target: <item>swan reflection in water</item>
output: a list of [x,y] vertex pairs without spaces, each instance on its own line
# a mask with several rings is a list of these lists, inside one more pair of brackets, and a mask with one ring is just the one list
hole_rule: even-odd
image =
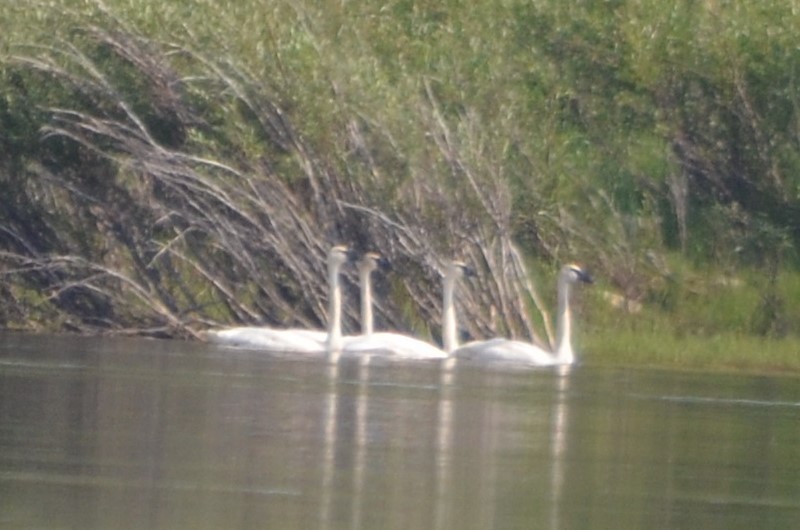
[[[508,399],[507,370],[487,370],[453,360],[398,363],[378,356],[360,359],[342,357],[328,365],[326,392],[322,395],[321,422],[319,524],[321,528],[372,528],[391,521],[407,521],[410,527],[453,528],[469,522],[491,528],[503,519],[502,507],[511,492],[507,489],[520,480],[516,473],[532,473],[529,469],[508,467],[508,457],[533,445],[547,450],[549,476],[538,490],[542,497],[529,500],[549,512],[550,528],[558,528],[569,434],[569,389],[570,367],[561,367],[555,372],[524,369],[524,377],[530,375],[546,385],[549,396],[533,406]],[[481,399],[473,399],[476,388],[482,392]]]
[[[477,380],[491,394],[504,392],[502,372],[458,366],[465,359],[512,361],[524,365],[566,365],[574,361],[570,340],[571,322],[569,295],[571,284],[591,281],[582,269],[572,264],[563,268],[559,276],[559,329],[556,350],[551,353],[519,341],[498,338],[457,346],[454,295],[456,281],[471,271],[463,262],[453,262],[445,269],[443,288],[443,336],[448,353],[405,335],[372,331],[370,273],[376,268],[377,256],[367,255],[361,269],[363,331],[363,336],[345,337],[341,335],[341,288],[338,280],[341,267],[353,258],[347,247],[333,247],[328,258],[328,276],[330,287],[330,324],[324,340],[299,332],[279,333],[280,339],[299,345],[299,339],[316,341],[308,350],[327,352],[326,384],[321,403],[321,424],[319,522],[322,528],[338,527],[344,516],[353,528],[372,527],[381,519],[400,520],[415,515],[418,526],[451,527],[466,520],[479,521],[482,527],[491,526],[498,520],[498,507],[506,495],[508,480],[502,457],[527,435],[550,447],[550,485],[546,503],[551,509],[551,527],[558,528],[560,499],[564,480],[563,461],[566,450],[568,417],[568,373],[546,374],[558,378],[554,396],[534,411],[526,410],[524,403],[510,403],[494,394],[480,400],[460,400],[462,389],[474,389]],[[463,452],[470,454],[468,477],[461,477],[465,469],[455,469],[454,462],[464,462]],[[550,419],[551,425],[537,419],[537,430],[527,429],[531,413]],[[406,360],[407,366],[391,363],[384,354]],[[423,369],[414,358],[436,359]],[[271,331],[262,332],[257,341],[272,340]],[[390,476],[393,490],[400,484],[400,491],[384,491]],[[478,503],[465,502],[464,495],[477,495]],[[343,491],[349,494],[346,508],[342,501]],[[429,379],[427,383],[416,380],[422,373]],[[427,460],[433,453],[433,473]],[[237,328],[248,337],[249,328]],[[215,338],[227,337],[222,331]],[[412,376],[402,378],[404,370]]]

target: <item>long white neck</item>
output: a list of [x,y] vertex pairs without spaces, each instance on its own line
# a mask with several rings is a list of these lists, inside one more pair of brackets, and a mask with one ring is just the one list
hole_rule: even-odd
[[574,354],[571,343],[571,333],[572,321],[570,305],[570,295],[571,285],[566,279],[560,276],[558,282],[558,304],[557,327],[556,350],[556,359],[559,363],[566,364],[570,364],[574,362]]
[[454,298],[456,278],[453,274],[445,274],[443,286],[443,309],[442,320],[443,332],[442,330],[444,349],[448,354],[458,348],[457,327]]
[[371,335],[373,332],[373,312],[372,303],[371,272],[369,269],[360,269],[359,273],[361,304],[361,330],[363,335]]
[[336,352],[341,350],[342,346],[341,320],[342,316],[341,288],[339,282],[339,275],[340,265],[336,264],[328,264],[328,271],[329,295],[329,317],[328,326],[327,349],[330,352]]

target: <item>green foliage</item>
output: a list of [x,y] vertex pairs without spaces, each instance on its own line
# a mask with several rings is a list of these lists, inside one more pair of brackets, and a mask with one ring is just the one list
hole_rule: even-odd
[[637,312],[626,312],[619,309],[608,310],[608,301],[602,297],[603,285],[596,291],[587,291],[583,317],[590,323],[582,330],[580,342],[590,362],[612,364],[641,364],[655,366],[679,366],[696,369],[737,369],[796,372],[800,367],[800,341],[790,323],[800,319],[800,274],[794,271],[781,273],[774,277],[764,276],[760,269],[741,268],[734,277],[716,268],[697,268],[685,265],[668,281],[652,287],[653,296]]
[[[6,29],[0,37],[0,180],[5,208],[0,215],[0,250],[15,256],[1,269],[24,290],[87,283],[99,270],[116,272],[138,290],[143,306],[124,309],[108,283],[59,304],[71,317],[99,322],[109,315],[140,327],[224,320],[321,321],[324,289],[297,271],[291,253],[309,252],[310,264],[323,246],[341,238],[390,248],[409,263],[410,278],[396,285],[398,302],[386,308],[385,320],[396,325],[429,320],[434,309],[420,306],[437,279],[422,256],[459,254],[486,260],[485,292],[463,301],[478,331],[488,329],[489,306],[511,307],[509,289],[493,261],[512,238],[545,268],[575,258],[589,263],[610,288],[651,307],[657,316],[647,325],[680,337],[734,332],[773,337],[794,336],[795,309],[784,285],[797,267],[800,238],[800,169],[797,82],[800,60],[796,39],[800,26],[793,2],[746,3],[637,0],[595,1],[364,2],[59,0],[0,6]],[[741,291],[718,293],[712,280],[697,280],[699,269],[744,281]],[[76,276],[76,260],[68,267],[26,263],[46,256],[80,257],[93,267]],[[24,307],[45,303],[5,291],[3,299]],[[503,329],[521,329],[526,318],[507,313]],[[616,321],[612,312],[599,308],[590,315],[597,323]],[[281,216],[279,205],[296,213],[292,224]],[[406,231],[402,250],[396,243],[399,227]],[[301,235],[303,222],[316,231]]]
[[800,369],[800,361],[797,354],[800,344],[796,338],[766,339],[746,334],[725,334],[708,337],[679,337],[670,333],[647,330],[633,330],[624,328],[617,331],[608,330],[587,335],[581,344],[586,352],[584,356],[587,363],[621,366],[633,365],[676,369],[726,371],[743,371],[776,374],[796,374]]

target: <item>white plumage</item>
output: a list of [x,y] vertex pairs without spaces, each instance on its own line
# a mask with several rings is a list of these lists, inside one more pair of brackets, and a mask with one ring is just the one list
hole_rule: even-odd
[[433,345],[429,343],[404,334],[385,332],[373,332],[371,273],[386,262],[376,253],[367,253],[359,264],[359,275],[361,291],[362,335],[344,337],[343,353],[347,354],[368,355],[377,355],[408,359],[441,359],[447,357],[447,353]]
[[[570,306],[570,294],[572,285],[582,282],[591,283],[591,277],[580,267],[574,264],[564,266],[559,273],[557,285],[559,310],[557,317],[557,334],[555,351],[551,352],[527,342],[502,338],[497,338],[480,341],[474,341],[458,346],[454,330],[447,348],[451,355],[457,358],[474,359],[488,361],[504,361],[542,366],[566,365],[575,363],[575,357],[571,342],[572,316]],[[455,309],[451,307],[445,312],[449,321],[444,324],[456,330]],[[452,296],[449,303],[452,307]]]
[[341,349],[343,341],[341,333],[341,288],[339,278],[342,266],[353,259],[353,253],[347,246],[338,245],[331,248],[327,258],[329,293],[329,319],[327,331],[299,329],[276,329],[259,326],[248,326],[206,331],[206,338],[211,342],[235,346],[241,346],[271,351],[293,353],[323,353],[327,351],[337,351]]

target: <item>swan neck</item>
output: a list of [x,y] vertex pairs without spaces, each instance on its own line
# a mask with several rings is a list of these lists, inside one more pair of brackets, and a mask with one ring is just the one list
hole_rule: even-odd
[[341,298],[341,287],[339,283],[339,274],[340,266],[337,264],[329,264],[328,269],[329,297],[329,316],[328,327],[327,348],[329,352],[335,352],[341,350],[342,345],[341,324],[342,315],[341,314],[342,307]]
[[361,270],[359,273],[359,278],[361,289],[360,293],[361,299],[361,330],[363,335],[371,335],[373,332],[373,312],[372,299],[371,276],[371,272],[368,270]]
[[557,323],[556,354],[557,360],[561,363],[567,364],[574,362],[574,355],[571,344],[572,322],[572,318],[570,304],[570,293],[571,287],[568,282],[560,277],[558,285],[558,308]]
[[450,275],[446,275],[444,279],[443,294],[443,312],[442,316],[443,334],[443,341],[445,352],[450,353],[458,348],[457,327],[454,299],[455,283],[455,278]]

